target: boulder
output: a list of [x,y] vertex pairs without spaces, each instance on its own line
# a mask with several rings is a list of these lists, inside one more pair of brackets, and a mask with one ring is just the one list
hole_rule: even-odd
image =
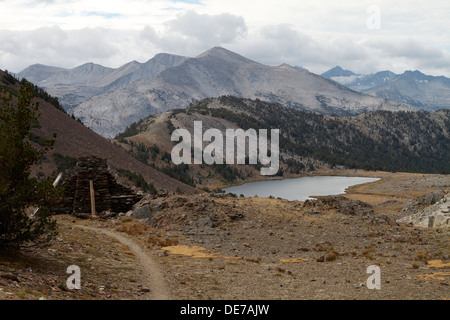
[[398,223],[402,223],[413,226],[425,228],[431,228],[429,227],[440,228],[450,228],[450,194],[448,194],[439,201],[418,211],[417,212],[397,220]]
[[411,214],[417,213],[418,212],[425,207],[432,205],[438,202],[445,197],[445,193],[444,190],[438,190],[429,193],[420,197],[417,197],[410,200],[405,206],[402,210],[402,213]]
[[141,219],[150,219],[152,216],[152,212],[149,205],[147,204],[132,210],[132,211],[130,215],[132,218]]

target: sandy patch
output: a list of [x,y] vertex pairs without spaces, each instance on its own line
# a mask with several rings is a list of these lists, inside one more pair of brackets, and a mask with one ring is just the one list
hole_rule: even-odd
[[450,276],[450,272],[435,272],[437,273],[419,275],[417,278],[419,280],[435,280],[444,281],[447,279],[444,277],[448,277]]
[[308,260],[309,259],[299,258],[294,258],[292,259],[280,259],[280,262],[287,263],[296,263],[307,262]]
[[450,268],[450,263],[443,263],[442,260],[431,260],[427,262],[427,267],[430,268]]
[[186,245],[177,245],[175,246],[170,246],[162,247],[162,250],[166,250],[175,255],[181,255],[196,258],[213,258],[217,257],[217,255],[209,252],[208,250],[202,247],[196,246],[191,247]]

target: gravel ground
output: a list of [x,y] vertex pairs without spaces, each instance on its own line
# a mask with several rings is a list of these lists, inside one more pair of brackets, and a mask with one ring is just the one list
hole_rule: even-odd
[[[205,258],[193,258],[188,255],[173,254],[170,245],[159,249],[159,260],[170,275],[167,280],[177,298],[186,299],[439,299],[450,298],[449,282],[450,272],[449,255],[449,230],[421,229],[400,225],[395,222],[404,206],[412,197],[422,195],[437,189],[449,189],[450,177],[441,175],[381,174],[382,181],[350,188],[347,198],[327,197],[307,204],[276,199],[242,198],[237,199],[223,198],[207,200],[214,202],[199,211],[198,206],[188,212],[184,209],[178,213],[176,206],[156,215],[157,225],[153,230],[158,233],[164,225],[166,237],[178,240],[180,244],[205,248],[211,254]],[[373,265],[380,266],[381,290],[367,288],[368,267]],[[244,215],[241,219],[219,221],[217,217],[220,210]],[[210,218],[218,226],[201,225],[205,216]],[[434,266],[429,261],[435,260],[443,262]],[[366,201],[361,204],[357,198]]]
[[[439,189],[449,192],[450,179],[448,175],[433,175],[366,173],[366,175],[382,177],[381,181],[350,188],[344,197],[324,197],[314,201],[302,202],[277,199],[241,198],[210,194],[188,195],[171,195],[151,199],[152,212],[149,219],[137,219],[122,216],[107,220],[83,220],[68,216],[57,216],[60,233],[49,248],[23,252],[16,255],[6,254],[0,255],[0,299],[153,299],[164,285],[167,299],[251,299],[315,300],[320,299],[403,299],[438,300],[450,298],[449,229],[424,229],[397,224],[396,220],[402,215],[401,210],[411,199]],[[71,290],[66,287],[67,267],[74,264],[80,266],[82,275],[81,290]],[[142,267],[142,254],[156,265],[155,270],[161,274],[160,284],[148,282],[150,271]],[[370,289],[367,282],[372,273],[367,273],[370,266],[379,267],[381,289]],[[120,242],[113,234],[119,234],[132,242]],[[350,172],[356,176],[364,173]]]

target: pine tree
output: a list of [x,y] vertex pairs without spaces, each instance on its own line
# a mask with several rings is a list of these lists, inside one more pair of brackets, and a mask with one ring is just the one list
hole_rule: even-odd
[[[33,135],[30,130],[39,118],[38,109],[38,102],[32,102],[33,94],[32,88],[30,84],[20,86],[17,99],[5,91],[1,92],[0,101],[0,248],[18,248],[28,245],[46,245],[56,233],[56,223],[50,216],[49,209],[58,197],[58,193],[52,184],[51,178],[40,180],[31,176],[31,167],[38,162],[41,158],[55,143],[56,134],[50,139],[45,140],[43,148],[37,149],[32,144]],[[40,208],[35,215],[29,213],[34,208]]]

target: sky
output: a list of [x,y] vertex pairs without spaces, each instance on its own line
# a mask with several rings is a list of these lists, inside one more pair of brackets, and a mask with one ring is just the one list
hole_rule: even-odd
[[35,63],[66,68],[72,68],[88,62],[96,63],[108,67],[116,68],[133,60],[145,62],[161,52],[194,57],[215,46],[220,46],[263,64],[275,66],[285,63],[303,67],[314,73],[320,74],[337,65],[356,73],[367,74],[385,70],[401,73],[407,70],[418,70],[430,75],[450,77],[450,2],[446,0],[417,1],[413,0],[372,0],[368,1],[346,0],[277,0],[101,0],[0,0],[0,69],[16,73]]

